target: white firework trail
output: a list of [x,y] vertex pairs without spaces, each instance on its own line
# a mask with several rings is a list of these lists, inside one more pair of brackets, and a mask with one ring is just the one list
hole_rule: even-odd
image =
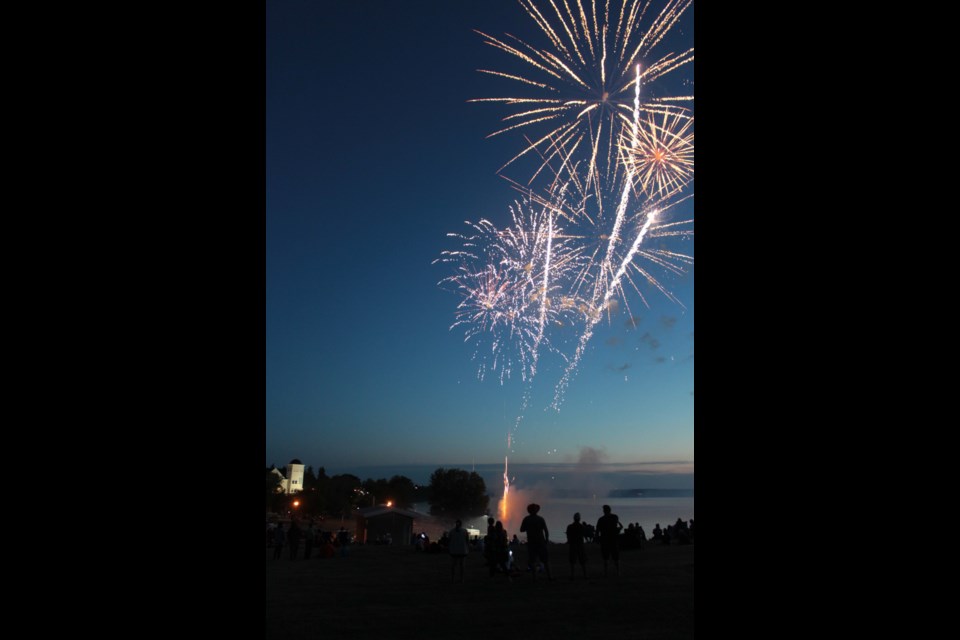
[[[527,145],[500,170],[533,151],[542,162],[525,185],[513,182],[525,199],[510,209],[514,224],[501,230],[485,219],[471,225],[473,235],[449,234],[462,240],[461,249],[443,252],[437,262],[457,263],[457,273],[440,281],[454,286],[462,297],[453,326],[465,328],[465,341],[475,342],[481,381],[488,370],[499,371],[501,384],[518,368],[526,386],[519,415],[507,437],[501,514],[507,518],[509,487],[508,465],[512,441],[531,400],[531,390],[543,349],[557,353],[567,364],[550,406],[557,410],[602,316],[615,310],[620,298],[629,313],[627,286],[648,304],[637,282],[646,282],[677,304],[683,304],[641,264],[642,260],[679,275],[694,258],[651,243],[651,239],[692,238],[691,221],[663,221],[665,211],[692,196],[676,198],[693,179],[693,114],[678,103],[694,101],[693,95],[681,95],[660,79],[693,61],[693,49],[654,53],[693,0],[666,0],[661,11],[649,10],[653,0],[612,0],[602,0],[599,8],[596,0],[547,0],[542,10],[531,0],[518,1],[549,42],[548,49],[539,48],[509,34],[500,39],[479,32],[486,43],[526,65],[526,71],[477,70],[523,88],[527,95],[470,100],[502,104],[515,110],[504,118],[502,128],[487,137],[518,130],[531,131],[543,127],[548,133],[524,136]],[[573,354],[564,354],[549,340],[549,328],[566,320],[585,323]],[[543,172],[553,172],[552,185],[540,196],[530,186]],[[619,196],[612,221],[605,201]],[[640,25],[648,14],[652,21],[644,31]],[[633,84],[632,109],[625,100]],[[646,198],[639,207],[634,198]]]
[[[440,285],[452,285],[462,298],[450,328],[465,327],[465,341],[476,341],[478,345],[473,358],[479,361],[478,377],[482,380],[488,371],[499,371],[501,384],[518,368],[524,382],[535,375],[541,348],[552,349],[546,330],[551,323],[562,323],[564,318],[574,313],[573,305],[565,302],[564,286],[582,267],[581,250],[567,237],[560,237],[562,230],[557,219],[562,201],[549,203],[529,199],[510,208],[514,224],[501,230],[487,220],[468,224],[475,232],[469,235],[447,234],[462,241],[462,249],[441,252],[441,257],[433,262],[457,263],[456,273],[440,281]],[[562,189],[556,196],[562,198]]]
[[[510,483],[509,484],[508,467],[508,455],[505,455],[505,465],[503,475],[504,488],[503,495],[500,507],[501,514],[501,518],[506,519],[508,512],[508,498]],[[508,436],[508,450],[510,439],[508,434]]]
[[[647,211],[646,220],[636,236],[627,254],[621,262],[618,269],[608,282],[604,282],[605,278],[598,278],[594,290],[590,313],[587,319],[587,325],[579,340],[577,348],[556,389],[552,407],[558,411],[566,389],[579,363],[587,344],[592,336],[594,328],[602,316],[601,311],[606,308],[615,292],[622,290],[620,282],[633,259],[642,241],[655,217],[655,210]],[[613,228],[610,234],[606,254],[601,267],[601,275],[610,274],[612,260],[619,238],[633,183],[633,165],[628,165],[626,177]],[[640,66],[638,63],[636,70],[632,132],[632,145],[636,149],[639,117],[640,91],[641,83]],[[604,291],[601,304],[597,305],[600,290]]]

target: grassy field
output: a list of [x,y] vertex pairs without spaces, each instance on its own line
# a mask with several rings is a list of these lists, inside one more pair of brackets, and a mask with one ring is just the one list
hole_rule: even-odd
[[[411,547],[364,546],[352,547],[348,557],[302,559],[290,560],[285,548],[283,559],[273,560],[273,549],[266,549],[266,635],[267,639],[345,638],[479,638],[502,640],[513,638],[567,638],[583,634],[651,640],[694,638],[694,545],[654,545],[621,553],[621,576],[604,577],[599,547],[588,544],[587,578],[578,575],[571,581],[565,545],[551,545],[552,582],[540,573],[535,581],[528,572],[509,582],[503,574],[490,578],[479,552],[467,557],[464,583],[451,582],[449,555],[418,553]],[[520,550],[521,560],[525,560],[525,547]]]

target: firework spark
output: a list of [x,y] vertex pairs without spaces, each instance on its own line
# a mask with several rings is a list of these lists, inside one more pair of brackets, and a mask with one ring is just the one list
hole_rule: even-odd
[[[640,278],[674,302],[680,302],[655,276],[645,261],[676,275],[682,275],[693,260],[691,256],[667,249],[662,243],[667,238],[689,238],[693,236],[692,220],[675,221],[671,210],[692,195],[683,196],[680,191],[692,181],[692,133],[683,141],[691,147],[681,153],[672,151],[664,165],[651,169],[641,160],[657,140],[668,138],[654,122],[652,134],[649,121],[640,126],[640,82],[643,73],[638,69],[635,76],[634,97],[634,116],[627,137],[632,143],[621,145],[624,151],[621,155],[626,167],[624,179],[619,181],[615,208],[608,201],[614,197],[607,192],[588,194],[589,187],[579,170],[580,163],[572,161],[574,149],[567,150],[560,144],[561,158],[556,169],[548,157],[544,160],[546,169],[555,176],[551,191],[562,190],[570,195],[560,202],[551,202],[549,195],[541,197],[514,181],[514,187],[544,205],[554,207],[567,223],[567,239],[577,242],[581,246],[583,267],[564,300],[577,306],[586,322],[596,320],[619,302],[611,296],[616,293],[621,304],[629,310],[627,287],[636,293],[644,305],[649,305],[636,279]],[[662,241],[659,248],[641,246],[633,253],[626,272],[618,276],[617,268],[634,235],[624,236],[624,229],[633,230],[642,228],[652,211],[659,212],[646,228],[646,238]],[[689,165],[673,169],[681,160]],[[693,120],[682,120],[681,130]],[[680,132],[669,132],[679,138]]]
[[[693,196],[682,193],[693,182],[693,114],[679,103],[693,102],[693,95],[676,95],[662,79],[693,60],[693,49],[661,53],[656,50],[693,0],[667,0],[661,12],[649,11],[652,0],[611,0],[599,10],[596,0],[548,0],[550,9],[537,7],[532,0],[518,0],[550,44],[540,49],[512,35],[500,39],[478,31],[485,43],[508,54],[524,71],[478,71],[522,86],[527,95],[472,100],[503,104],[514,111],[502,119],[505,126],[489,135],[541,129],[536,135],[523,135],[527,145],[500,170],[532,152],[540,163],[525,185],[511,180],[524,199],[510,208],[513,224],[500,231],[486,219],[471,225],[471,235],[449,234],[462,240],[462,249],[444,252],[437,261],[457,264],[457,273],[440,282],[454,287],[462,297],[452,327],[465,327],[465,341],[477,340],[481,380],[488,369],[499,370],[501,385],[516,367],[527,385],[513,432],[528,408],[540,353],[545,349],[558,354],[567,363],[550,406],[558,410],[597,324],[622,304],[632,318],[628,300],[632,291],[649,307],[640,285],[644,282],[681,306],[682,302],[654,276],[652,266],[680,276],[693,261],[692,256],[667,248],[666,240],[691,238],[693,220],[674,220],[669,210]],[[573,354],[565,354],[550,339],[551,327],[574,324],[580,332]],[[504,463],[501,517],[507,519],[510,487],[507,455]],[[543,175],[550,186],[535,190],[533,182]],[[510,453],[512,433],[507,434],[507,448]]]
[[[648,212],[645,222],[638,232],[626,257],[621,261],[615,273],[608,280],[605,276],[611,273],[616,245],[619,243],[633,183],[634,167],[628,164],[626,177],[612,230],[609,236],[608,243],[604,258],[600,265],[601,277],[597,278],[593,294],[591,308],[596,309],[606,308],[615,292],[622,291],[620,282],[633,258],[655,215],[655,211]],[[557,387],[553,404],[553,408],[558,408],[569,381],[579,362],[586,345],[592,336],[593,330],[601,317],[599,313],[594,313],[588,319],[586,328],[582,335],[574,355]],[[638,129],[641,77],[639,63],[636,68],[634,99],[634,115],[631,128],[632,150],[636,150],[638,143]],[[598,307],[597,303],[602,293],[602,304]]]
[[[604,202],[611,197],[605,193],[588,197],[583,192],[589,188],[578,171],[580,164],[570,161],[574,150],[565,150],[558,170],[547,162],[554,181],[543,195],[515,182],[514,186],[525,198],[510,208],[513,224],[502,231],[486,220],[471,226],[477,233],[461,237],[463,249],[444,253],[440,260],[459,263],[458,272],[441,282],[454,283],[463,297],[453,327],[464,326],[466,339],[485,343],[474,354],[480,361],[478,375],[482,380],[488,370],[499,370],[501,384],[518,368],[525,383],[533,381],[542,347],[559,354],[568,364],[551,406],[557,408],[598,322],[622,305],[629,314],[631,292],[635,292],[644,305],[649,306],[640,283],[645,282],[675,303],[682,304],[654,275],[655,267],[680,276],[694,258],[662,246],[649,246],[649,240],[692,236],[691,221],[673,221],[666,212],[685,199],[676,197],[684,183],[677,177],[647,180],[652,185],[673,185],[671,189],[651,188],[648,195],[635,176],[647,167],[638,160],[627,163],[612,217],[604,212]],[[649,121],[640,126],[641,68],[635,68],[633,116],[629,130],[630,144],[622,158],[641,158],[645,144],[650,145]],[[580,326],[584,327],[574,353],[566,354],[549,339],[550,328],[557,326]],[[514,425],[516,431],[531,399],[529,387]]]
[[561,190],[551,204],[539,205],[529,199],[510,208],[514,224],[500,231],[488,220],[468,224],[475,232],[470,235],[448,234],[463,241],[463,249],[443,252],[435,262],[453,262],[458,264],[457,273],[441,280],[440,285],[453,285],[462,298],[457,308],[456,319],[451,328],[464,326],[466,341],[475,340],[481,344],[473,356],[480,361],[478,375],[482,381],[488,370],[499,371],[501,384],[518,368],[524,382],[535,374],[541,348],[551,348],[546,331],[551,324],[561,323],[574,307],[562,293],[572,276],[581,270],[583,261],[579,248],[564,234],[559,212],[563,204]]
[[627,165],[631,168],[637,184],[647,196],[665,198],[679,192],[689,183],[693,176],[694,156],[694,135],[691,130],[694,119],[663,113],[657,123],[657,114],[649,114],[642,127],[638,127],[635,144],[621,146]]
[[[650,0],[615,0],[612,13],[609,0],[600,8],[595,0],[564,0],[560,6],[553,0],[542,10],[530,0],[519,0],[524,10],[550,42],[549,47],[538,47],[509,34],[502,39],[477,31],[485,43],[520,61],[527,71],[511,73],[481,69],[483,73],[519,84],[528,95],[476,99],[472,101],[500,103],[517,109],[502,120],[507,125],[489,135],[493,136],[534,125],[547,126],[547,133],[540,135],[503,166],[501,170],[543,144],[569,147],[584,144],[590,149],[586,181],[596,193],[615,183],[625,164],[618,161],[617,144],[621,129],[630,123],[629,93],[633,80],[631,70],[639,63],[643,69],[641,80],[645,86],[660,85],[660,79],[694,60],[694,50],[658,53],[658,46],[690,5],[693,0],[669,0],[659,14],[649,13]],[[641,112],[683,119],[690,117],[688,110],[678,103],[693,102],[693,95],[678,95],[665,88],[662,96],[648,91],[640,108]],[[555,155],[558,146],[554,146],[548,157]]]

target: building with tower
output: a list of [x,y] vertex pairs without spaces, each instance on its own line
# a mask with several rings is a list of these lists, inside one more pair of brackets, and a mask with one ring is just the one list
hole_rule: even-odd
[[279,488],[285,493],[289,494],[303,491],[304,475],[305,466],[297,459],[293,459],[287,466],[287,474],[286,478],[276,467],[270,471],[279,477]]

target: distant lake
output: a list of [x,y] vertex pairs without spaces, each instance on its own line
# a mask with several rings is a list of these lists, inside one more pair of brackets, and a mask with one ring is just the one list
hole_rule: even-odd
[[[677,466],[693,467],[692,463],[654,463],[581,465],[569,463],[518,463],[511,461],[509,467],[510,482],[529,489],[534,487],[547,489],[554,494],[558,491],[575,490],[606,495],[612,490],[627,490],[637,487],[653,490],[686,490],[692,492],[694,485],[694,473],[682,473],[674,471]],[[363,479],[389,478],[395,475],[404,475],[417,484],[428,484],[432,473],[438,468],[456,468],[477,472],[484,480],[490,495],[502,495],[504,462],[479,464],[409,465],[371,466],[351,468],[326,468],[327,476],[349,472]]]
[[[484,479],[490,499],[490,515],[504,523],[510,537],[517,533],[527,505],[532,502],[539,504],[554,542],[564,543],[566,526],[573,521],[573,514],[579,511],[583,522],[595,525],[602,513],[602,505],[608,504],[624,525],[639,523],[649,538],[656,523],[663,528],[680,518],[686,521],[694,518],[694,477],[692,473],[665,473],[666,465],[647,464],[630,465],[605,464],[588,467],[574,464],[510,464],[511,489],[508,495],[508,513],[505,521],[498,512],[498,504],[503,492],[503,464],[484,464],[424,465],[408,465],[358,468],[353,470],[327,470],[327,474],[350,472],[362,478],[389,478],[393,475],[404,475],[419,484],[427,484],[433,471],[440,467],[474,470]],[[464,526],[486,531],[486,516],[464,520]],[[429,513],[429,504],[420,503],[414,506],[418,512]]]
[[[631,523],[639,523],[649,538],[655,525],[659,523],[662,529],[675,522],[679,518],[688,521],[694,518],[694,496],[638,497],[629,498],[621,497],[573,498],[567,497],[539,498],[532,500],[541,506],[539,514],[545,519],[553,542],[564,543],[566,526],[573,521],[573,513],[580,512],[582,522],[594,525],[603,514],[602,505],[610,505],[612,513],[616,514],[625,528]],[[523,496],[521,491],[520,500],[515,500],[508,510],[508,516],[504,524],[510,537],[517,533],[522,541],[526,536],[519,533],[520,522],[526,515],[527,500],[522,500]],[[486,515],[464,521],[464,526],[486,532]],[[422,503],[415,505],[415,509],[424,513],[429,512],[429,504]],[[503,520],[498,513],[490,513],[497,520]],[[491,507],[495,505],[495,500],[491,500]]]

